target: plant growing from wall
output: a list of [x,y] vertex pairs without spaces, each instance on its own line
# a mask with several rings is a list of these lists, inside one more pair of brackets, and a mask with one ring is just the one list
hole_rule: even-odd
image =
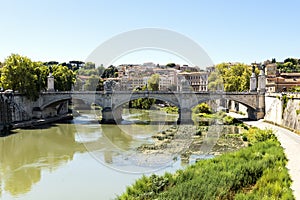
[[283,107],[282,112],[282,117],[283,119],[284,112],[287,106],[287,104],[289,99],[287,95],[285,94],[283,94],[281,99],[282,101],[282,109]]

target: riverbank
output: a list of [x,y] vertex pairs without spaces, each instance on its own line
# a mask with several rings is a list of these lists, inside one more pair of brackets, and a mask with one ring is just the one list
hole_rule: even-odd
[[152,155],[173,155],[174,159],[178,159],[178,155],[180,158],[182,163],[189,164],[192,160],[204,158],[202,157],[212,157],[240,149],[246,146],[246,144],[243,140],[243,131],[248,128],[244,126],[240,122],[228,116],[224,113],[220,112],[220,113],[209,114],[199,113],[198,115],[194,115],[195,125],[174,125],[164,130],[162,130],[153,135],[151,143],[144,144],[137,148],[137,151],[147,156]]
[[57,116],[49,118],[41,119],[33,119],[28,121],[20,122],[16,122],[12,124],[12,129],[25,128],[36,128],[40,126],[49,124],[60,121],[65,120],[69,120],[73,119],[73,115],[71,114],[64,114],[66,115]]
[[287,167],[291,176],[292,181],[291,187],[294,192],[296,199],[300,199],[300,191],[299,187],[300,183],[300,171],[299,167],[300,159],[299,155],[300,149],[300,136],[290,130],[265,122],[261,120],[262,121],[251,121],[245,122],[246,124],[263,129],[270,129],[274,131],[281,145],[284,149],[284,151],[288,160],[287,164],[286,168]]
[[180,125],[178,126],[173,126],[168,129],[159,132],[153,135],[152,138],[153,142],[150,144],[145,144],[140,146],[137,150],[143,154],[148,155],[152,154],[156,155],[165,154],[172,154],[175,156],[180,156],[181,162],[184,163],[190,163],[191,157],[195,158],[199,157],[199,159],[204,155],[207,157],[212,157],[223,154],[227,152],[235,151],[242,148],[248,144],[243,140],[243,128],[238,126],[228,125],[220,125],[202,126],[197,128],[193,125]]
[[13,130],[17,129],[36,128],[40,128],[41,126],[50,125],[53,123],[61,121],[70,120],[74,119],[72,114],[64,114],[66,115],[57,116],[49,118],[41,119],[33,119],[26,121],[18,122],[14,122],[7,126],[0,126],[0,136],[5,136],[10,135]]
[[179,170],[174,174],[167,173],[162,176],[152,175],[149,177],[144,176],[136,181],[133,185],[128,187],[125,193],[118,197],[118,199],[244,199],[295,199],[290,188],[291,182],[286,165],[287,161],[283,149],[273,133],[269,130],[261,130],[252,128],[244,133],[244,140],[247,141],[248,147],[244,148],[235,152],[227,153],[208,160],[202,160],[190,166],[183,170]]

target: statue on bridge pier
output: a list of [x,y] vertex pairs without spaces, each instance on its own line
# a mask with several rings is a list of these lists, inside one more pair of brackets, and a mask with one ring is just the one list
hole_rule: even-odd
[[250,79],[250,92],[256,92],[257,90],[257,78],[255,72],[255,70],[256,66],[254,65],[252,65],[252,73]]
[[109,92],[113,91],[113,90],[117,85],[118,84],[114,81],[112,80],[108,80],[104,82],[104,91]]
[[259,66],[260,74],[259,72],[258,79],[258,87],[257,91],[260,93],[264,94],[266,90],[266,84],[265,69],[265,65],[263,64]]
[[55,91],[54,86],[54,78],[52,74],[53,70],[52,71],[52,67],[49,67],[50,71],[48,76],[47,79],[47,91],[50,92],[54,92]]

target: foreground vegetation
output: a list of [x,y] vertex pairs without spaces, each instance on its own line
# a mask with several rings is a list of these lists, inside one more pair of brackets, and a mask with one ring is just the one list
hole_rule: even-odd
[[178,171],[174,174],[167,173],[162,176],[152,175],[149,177],[144,176],[138,180],[131,186],[127,188],[125,193],[118,197],[118,199],[212,199],[294,199],[290,186],[291,182],[288,172],[285,166],[287,161],[282,148],[273,133],[269,130],[261,130],[252,128],[244,133],[243,140],[248,142],[248,147],[235,152],[222,155],[213,159],[200,161],[193,165]]

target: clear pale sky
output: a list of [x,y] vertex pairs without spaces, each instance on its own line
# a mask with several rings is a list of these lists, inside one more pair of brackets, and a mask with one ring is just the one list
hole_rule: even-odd
[[[108,0],[104,1],[98,0],[91,1],[51,0],[46,1],[34,0],[15,0],[9,1],[0,0],[0,62],[12,53],[17,53],[28,57],[36,61],[45,61],[56,60],[61,62],[72,60],[85,60],[88,56],[98,45],[114,36],[123,32],[141,28],[162,28],[172,30],[191,38],[203,48],[215,63],[219,63],[225,61],[250,63],[255,61],[259,62],[269,59],[275,58],[279,61],[289,57],[295,57],[300,58],[300,10],[300,1],[262,0],[191,0],[187,1],[167,0]],[[166,62],[171,61],[174,58],[163,55],[157,60],[148,60],[153,58],[132,55],[121,62],[139,63],[143,61]]]

